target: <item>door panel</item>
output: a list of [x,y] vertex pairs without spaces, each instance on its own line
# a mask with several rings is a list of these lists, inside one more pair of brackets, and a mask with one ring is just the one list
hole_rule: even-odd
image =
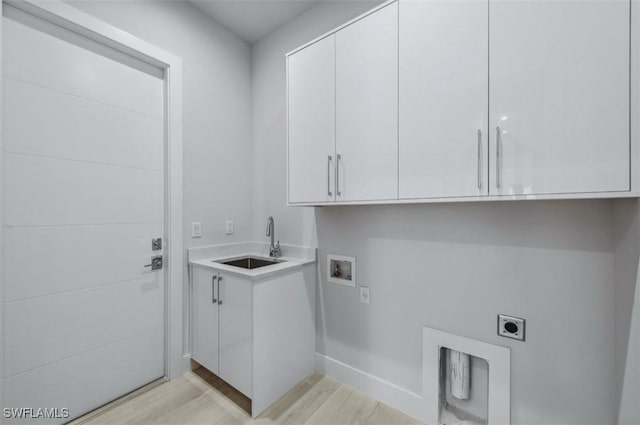
[[219,311],[219,337],[220,351],[219,376],[247,396],[251,398],[252,364],[252,281],[229,274],[224,274],[220,286],[220,296],[222,301]]
[[337,201],[397,199],[398,117],[398,4],[393,3],[361,19],[336,33],[336,155],[340,157],[337,174],[338,178]]
[[[77,417],[121,396],[140,386],[140,382],[150,382],[158,378],[158,371],[163,369],[163,349],[164,331],[159,328],[154,330],[92,350],[4,379],[4,405],[14,407],[68,407],[72,417]],[[5,419],[5,424],[55,424],[67,422],[67,420],[49,420],[43,419],[18,421]]]
[[[162,223],[143,224],[17,227],[6,228],[4,232],[4,245],[5,301],[13,301],[33,297],[95,287],[115,282],[135,281],[137,279],[156,278],[157,273],[149,271],[144,265],[149,259],[149,248],[151,239],[162,233]],[[90,249],[86,248],[91,241],[101,241]],[[118,264],[118,267],[105,267],[105,264]]]
[[219,355],[218,348],[219,330],[218,313],[219,309],[217,299],[219,296],[218,291],[217,272],[213,272],[199,268],[193,266],[192,271],[192,332],[192,358],[213,373],[219,374]]
[[335,200],[334,176],[335,172],[335,38],[331,35],[288,57],[287,61],[288,71],[288,167],[289,201],[293,203],[302,202],[323,202]]
[[488,146],[487,127],[488,105],[488,1],[402,0],[399,5],[400,38],[399,49],[399,198],[453,197],[486,195],[488,191],[486,156]]
[[136,280],[101,286],[84,290],[33,298],[7,303],[4,312],[7,322],[14,325],[7,327],[5,334],[5,344],[12,349],[6,351],[4,372],[7,377],[60,360],[78,353],[94,349],[127,338],[157,329],[163,329],[163,300],[164,288],[151,272],[148,277]]
[[[3,69],[4,77],[38,85],[49,89],[117,107],[163,120],[163,88],[162,71],[148,66],[141,69],[136,69],[141,63],[130,64],[135,66],[122,65],[121,61],[128,61],[132,59],[67,31],[31,17],[10,7],[5,11],[13,19],[5,19],[3,31],[21,42],[3,44]],[[156,78],[149,78],[151,73]]]
[[164,376],[164,271],[145,268],[153,255],[162,255],[163,251],[152,251],[151,238],[163,237],[163,126],[164,85],[161,70],[149,71],[103,46],[33,18],[8,6],[3,17],[3,133],[4,229],[5,298],[3,387],[6,407],[68,407],[73,418]]
[[10,183],[5,186],[5,224],[11,226],[116,224],[129,223],[162,223],[162,198],[163,176],[161,171],[89,163],[82,161],[69,161],[30,155],[7,153],[4,156],[5,177]]
[[[159,170],[163,170],[163,120],[139,114],[126,110],[9,78],[5,78],[3,89],[5,104],[10,107],[5,108],[6,120],[4,127],[4,147],[8,152],[37,155],[63,159],[75,160]],[[49,140],[47,144],[41,143],[43,139]],[[94,143],[85,143],[92,139]]]
[[[490,69],[491,135],[490,160],[491,195],[503,195],[567,193],[629,190],[629,12],[629,0],[562,1],[517,1],[495,0],[490,5]],[[500,152],[497,152],[496,135],[500,132]]]

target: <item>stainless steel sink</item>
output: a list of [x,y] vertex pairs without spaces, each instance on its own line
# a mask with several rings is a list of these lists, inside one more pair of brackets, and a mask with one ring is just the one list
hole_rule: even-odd
[[215,262],[231,266],[247,269],[254,269],[271,265],[278,264],[283,262],[283,260],[261,258],[259,257],[248,256],[244,257],[236,258],[228,260],[220,260]]

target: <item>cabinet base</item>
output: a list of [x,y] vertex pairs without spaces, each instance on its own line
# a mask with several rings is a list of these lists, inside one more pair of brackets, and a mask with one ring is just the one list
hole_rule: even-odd
[[252,400],[225,381],[195,361],[191,359],[191,368],[193,373],[197,375],[231,401],[250,415],[252,414]]

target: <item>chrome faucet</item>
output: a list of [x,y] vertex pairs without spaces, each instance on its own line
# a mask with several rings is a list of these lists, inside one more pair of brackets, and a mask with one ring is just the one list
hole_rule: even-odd
[[269,253],[270,257],[281,257],[281,250],[280,246],[279,241],[274,245],[275,229],[274,219],[271,215],[267,220],[266,236],[270,236],[270,242]]

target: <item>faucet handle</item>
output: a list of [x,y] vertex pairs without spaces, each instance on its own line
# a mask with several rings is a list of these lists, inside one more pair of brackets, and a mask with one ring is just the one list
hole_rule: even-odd
[[270,256],[273,257],[280,257],[281,255],[281,250],[279,241],[278,240],[276,244],[271,246],[270,251]]

